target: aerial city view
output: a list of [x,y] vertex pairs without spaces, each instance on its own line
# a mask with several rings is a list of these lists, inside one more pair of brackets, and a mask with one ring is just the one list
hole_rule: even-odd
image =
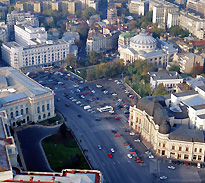
[[162,182],[179,183],[205,183],[205,70],[204,66],[205,56],[205,0],[50,0],[0,0],[0,145],[0,182],[32,183],[158,183]]

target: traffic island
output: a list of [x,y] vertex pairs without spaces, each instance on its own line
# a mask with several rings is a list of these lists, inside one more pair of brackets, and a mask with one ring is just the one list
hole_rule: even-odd
[[85,157],[82,152],[75,140],[71,132],[72,131],[67,130],[66,126],[63,123],[59,129],[57,133],[42,140],[42,146],[46,155],[47,159],[52,170],[56,171],[57,172],[61,171],[63,169],[85,169],[89,170],[90,168],[86,161]]

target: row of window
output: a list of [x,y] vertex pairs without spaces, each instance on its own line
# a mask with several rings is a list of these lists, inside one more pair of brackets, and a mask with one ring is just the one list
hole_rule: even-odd
[[[41,105],[43,106],[41,108],[43,109],[41,109],[43,113],[44,111],[45,113],[45,105]],[[37,113],[40,113],[40,106],[37,106]],[[50,104],[48,102],[47,106],[47,110],[50,110]]]
[[[18,110],[16,111],[15,112],[15,116],[24,115],[24,109],[21,109],[20,112],[20,114]],[[10,117],[13,118],[14,118],[14,112],[10,112]],[[25,109],[25,114],[28,114],[28,108]]]
[[[43,119],[41,118],[45,119],[46,118],[46,114],[43,114],[43,116],[39,115],[38,117],[38,121],[39,120]],[[50,117],[50,113],[49,111],[47,116]]]
[[140,46],[134,45],[135,48],[155,48],[156,46],[157,45],[149,46]]
[[[34,49],[29,51],[25,51],[25,54],[30,53],[28,54],[33,53],[37,51],[39,52],[40,50],[41,52],[46,51],[46,52],[50,49],[48,48],[44,49],[40,49],[42,50]],[[51,49],[52,51],[57,49],[61,49],[64,48],[64,49],[68,46],[67,45],[63,46],[51,47],[50,51]]]

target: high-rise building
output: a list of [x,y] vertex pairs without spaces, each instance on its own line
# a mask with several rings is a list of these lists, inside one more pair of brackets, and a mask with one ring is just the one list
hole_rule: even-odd
[[135,14],[145,16],[146,14],[149,10],[149,0],[131,0],[129,4],[128,3],[129,12]]

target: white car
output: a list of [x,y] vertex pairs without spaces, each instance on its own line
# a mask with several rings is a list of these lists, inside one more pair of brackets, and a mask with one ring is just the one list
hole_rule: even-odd
[[114,153],[115,152],[113,147],[112,149],[111,147],[111,152]]
[[101,88],[102,86],[103,85],[96,84],[96,85],[97,88]]
[[151,154],[151,152],[150,151],[146,151],[145,154]]
[[84,82],[81,80],[79,83],[83,84]]
[[168,178],[166,176],[162,176],[161,175],[160,180],[166,180]]
[[151,153],[148,157],[150,159],[154,159],[154,157]]
[[75,98],[73,97],[68,98],[71,100],[72,100]]
[[134,136],[136,134],[134,132],[130,132],[130,136]]
[[127,154],[127,157],[131,159],[132,159],[132,155],[131,154]]
[[111,94],[114,96],[115,96],[118,94],[116,93]]
[[82,103],[79,101],[76,102],[77,106],[78,105]]
[[88,109],[87,112],[91,112],[92,110],[93,109]]
[[138,138],[134,139],[134,142],[140,142],[140,139],[136,139]]
[[81,97],[82,98],[84,99],[85,98],[82,94]]
[[78,100],[74,99],[73,98],[72,102],[76,102]]
[[168,169],[170,169],[174,170],[176,168],[173,166],[168,166]]
[[95,93],[95,91],[93,90],[90,92]]
[[99,145],[98,144],[98,149],[101,150],[103,148]]
[[117,80],[114,81],[115,83],[119,81]]
[[73,87],[77,88],[78,87],[80,86],[78,85],[73,85]]

